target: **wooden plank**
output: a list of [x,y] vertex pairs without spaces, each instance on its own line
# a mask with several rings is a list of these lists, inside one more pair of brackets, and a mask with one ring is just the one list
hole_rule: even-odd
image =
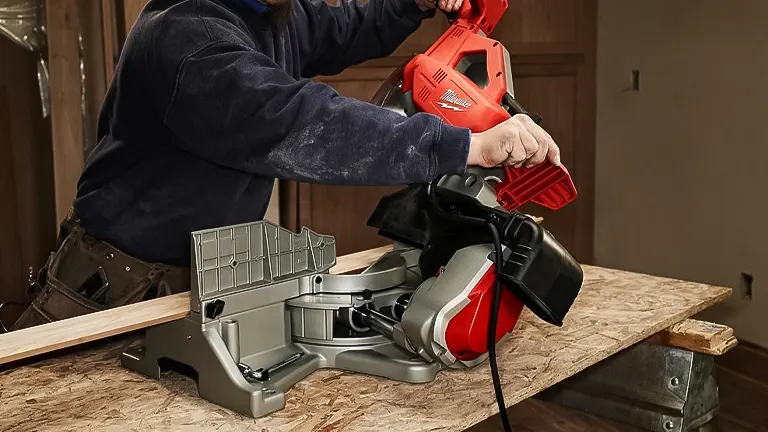
[[346,255],[349,259],[340,260],[338,258],[336,266],[333,266],[332,273],[337,274],[343,274],[361,270],[373,263],[383,255],[393,250],[392,244],[381,247]]
[[102,24],[104,64],[105,70],[105,85],[108,89],[110,85],[114,74],[115,65],[119,44],[117,39],[115,3],[115,0],[101,0]]
[[84,164],[83,151],[83,132],[81,98],[81,79],[78,35],[80,31],[78,0],[45,0],[50,75],[49,79],[53,148],[54,180],[56,211],[56,232],[58,232],[58,225],[65,217],[76,194],[76,185]]
[[0,335],[0,364],[7,363],[49,352],[129,332],[185,317],[189,311],[190,294],[187,292],[120,307],[41,325]]
[[[0,214],[0,227],[4,227],[0,234],[0,304],[4,301],[20,301],[23,276],[22,250],[18,214],[15,210],[18,206],[16,178],[14,171],[13,142],[11,135],[10,101],[5,85],[0,81],[0,202],[5,208]],[[10,318],[6,310],[0,320]]]
[[[297,384],[287,393],[285,408],[275,414],[257,419],[247,418],[201,399],[195,382],[178,374],[164,374],[162,381],[145,378],[120,366],[119,355],[134,339],[115,341],[108,345],[0,372],[0,391],[4,397],[0,409],[0,430],[43,430],[55,425],[57,430],[89,430],[95,427],[105,430],[155,429],[160,430],[267,430],[274,432],[302,430],[347,431],[372,430],[402,431],[423,430],[426,423],[431,429],[446,432],[463,430],[496,414],[497,410],[487,362],[472,369],[443,371],[430,383],[410,385],[382,378],[337,370],[319,370]],[[729,296],[731,289],[584,265],[585,275],[584,287],[562,327],[547,325],[526,310],[512,333],[496,350],[502,386],[507,404],[513,405],[670,326],[692,316]]]
[[126,35],[129,33],[140,13],[148,2],[148,0],[122,0],[123,10],[124,26]]
[[[137,330],[186,317],[190,309],[190,293],[186,292],[80,316],[37,326],[0,335],[0,365],[41,354]],[[338,274],[364,269],[385,253],[391,250],[391,246],[348,255],[337,258],[337,263],[329,273]]]
[[108,86],[105,55],[108,48],[104,45],[107,41],[104,35],[104,13],[101,1],[87,0],[77,0],[79,9],[79,25],[83,46],[82,56],[85,91],[84,133],[83,158],[87,156],[98,143],[98,119]]
[[724,325],[703,321],[691,319],[686,319],[648,338],[648,341],[669,346],[683,348],[692,351],[712,355],[721,355],[738,345],[732,328]]

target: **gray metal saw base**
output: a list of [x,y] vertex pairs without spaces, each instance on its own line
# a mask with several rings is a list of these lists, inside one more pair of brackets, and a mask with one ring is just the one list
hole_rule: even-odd
[[[440,367],[437,363],[427,364],[420,358],[415,358],[381,337],[373,337],[366,341],[355,341],[354,345],[319,346],[308,344],[288,344],[270,353],[256,353],[235,363],[217,326],[203,327],[188,318],[151,328],[147,332],[144,346],[125,351],[120,358],[123,366],[156,379],[161,378],[160,359],[169,359],[193,368],[197,373],[199,397],[247,416],[260,417],[284,408],[287,391],[295,384],[321,368],[335,368],[384,377],[395,380],[414,383],[428,382],[434,379]],[[246,364],[255,370],[269,370],[282,359],[295,358],[284,367],[269,374],[268,379],[262,381],[245,376],[238,364]]]
[[196,372],[199,393],[202,398],[247,416],[260,417],[285,408],[285,391],[320,368],[336,368],[411,383],[431,382],[444,366],[397,346],[392,340],[353,321],[350,312],[356,305],[375,304],[380,311],[390,309],[402,295],[412,292],[420,281],[416,263],[418,251],[398,249],[386,255],[359,275],[329,275],[328,270],[336,263],[334,237],[319,235],[307,229],[295,234],[266,221],[195,232],[192,237],[193,267],[190,314],[186,318],[149,328],[142,347],[126,350],[121,356],[122,366],[158,380],[161,376],[160,360],[168,359],[190,367]]

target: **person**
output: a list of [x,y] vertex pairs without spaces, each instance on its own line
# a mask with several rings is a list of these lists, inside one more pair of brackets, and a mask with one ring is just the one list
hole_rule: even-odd
[[467,166],[533,165],[548,160],[559,165],[559,150],[549,134],[522,114],[480,134],[444,123],[439,117],[424,113],[407,117],[363,101],[338,95],[330,86],[310,80],[319,75],[333,75],[367,60],[388,56],[439,9],[451,13],[461,8],[461,0],[335,0],[213,0],[150,0],[138,17],[125,42],[98,121],[99,142],[86,161],[70,215],[63,221],[57,247],[37,277],[35,298],[13,327],[17,329],[169,294],[189,289],[190,235],[192,231],[260,220],[265,214],[275,179],[336,185],[400,185],[431,181],[438,176],[464,172]]

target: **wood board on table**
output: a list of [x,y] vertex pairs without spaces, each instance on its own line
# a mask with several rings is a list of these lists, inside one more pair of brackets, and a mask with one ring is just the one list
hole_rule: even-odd
[[[0,365],[42,354],[126,333],[183,318],[190,312],[190,292],[185,292],[111,309],[45,324],[0,335]],[[343,274],[363,269],[385,253],[392,250],[391,245],[339,257],[330,274]]]

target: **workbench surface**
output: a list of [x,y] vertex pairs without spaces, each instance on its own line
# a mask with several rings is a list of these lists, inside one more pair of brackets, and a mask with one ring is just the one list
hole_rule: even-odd
[[[104,346],[37,362],[0,373],[0,431],[132,430],[281,431],[419,431],[423,430],[460,431],[497,413],[487,362],[470,371],[441,372],[433,384],[411,385],[356,374],[330,370],[317,372],[290,390],[285,410],[261,419],[246,418],[198,398],[193,381],[174,373],[167,374],[161,381],[152,380],[121,368],[117,355],[134,339],[126,338]],[[609,356],[726,298],[731,289],[594,267],[586,266],[584,288],[561,329],[547,325],[526,311],[512,337],[497,350],[501,377],[508,406],[519,402]]]

